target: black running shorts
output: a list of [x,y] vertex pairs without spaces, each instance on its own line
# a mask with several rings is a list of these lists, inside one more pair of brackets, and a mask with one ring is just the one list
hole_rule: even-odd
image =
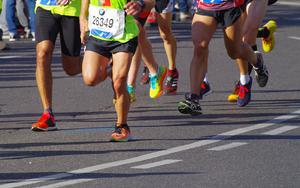
[[238,20],[242,13],[242,9],[239,7],[235,7],[230,9],[218,11],[211,11],[205,10],[198,8],[196,10],[196,14],[200,15],[214,17],[218,24],[219,24],[224,28],[228,27],[232,25]]
[[112,54],[119,52],[125,52],[132,53],[134,54],[138,44],[138,38],[136,37],[132,39],[125,43],[121,43],[116,41],[106,41],[97,39],[91,36],[89,36],[87,42],[85,50],[88,51],[92,51],[97,53],[108,58],[109,58],[113,55]]
[[80,35],[80,31],[79,18],[77,17],[57,15],[58,14],[53,14],[49,11],[43,9],[39,7],[36,12],[36,42],[38,43],[47,40],[51,40],[54,45],[58,34],[60,34],[61,51],[64,55],[73,56],[80,56],[81,44]]

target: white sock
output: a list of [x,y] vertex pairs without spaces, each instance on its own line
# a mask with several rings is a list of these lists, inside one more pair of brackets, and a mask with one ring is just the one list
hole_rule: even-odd
[[240,81],[241,85],[246,85],[250,80],[250,76],[248,75],[240,75]]
[[207,75],[206,73],[203,81],[206,83],[208,83],[208,80]]

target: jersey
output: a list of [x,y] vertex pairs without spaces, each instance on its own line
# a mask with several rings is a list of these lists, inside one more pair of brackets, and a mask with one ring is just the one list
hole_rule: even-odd
[[79,17],[80,14],[81,0],[72,0],[69,4],[64,6],[60,6],[56,5],[56,0],[37,0],[36,3],[36,9],[39,7],[46,10],[51,11],[52,14],[57,14],[66,16],[70,16]]
[[134,38],[138,36],[139,30],[133,16],[129,15],[126,15],[124,8],[128,0],[91,0],[89,7],[89,16],[88,20],[89,24],[90,36],[101,40],[110,41],[117,41],[121,43],[125,43]]

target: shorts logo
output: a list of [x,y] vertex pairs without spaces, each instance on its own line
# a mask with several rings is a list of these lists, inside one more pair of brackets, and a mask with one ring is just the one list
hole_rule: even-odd
[[104,9],[100,9],[99,11],[99,15],[102,16],[105,14],[105,10]]

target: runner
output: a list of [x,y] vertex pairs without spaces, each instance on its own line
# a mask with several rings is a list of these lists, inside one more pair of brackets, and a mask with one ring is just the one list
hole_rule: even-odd
[[[274,33],[276,31],[277,25],[275,21],[273,20],[268,21],[261,29],[259,27],[265,15],[268,4],[272,4],[277,1],[259,0],[247,0],[244,7],[244,13],[245,23],[243,29],[243,41],[251,46],[253,50],[257,55],[263,62],[263,56],[258,50],[256,42],[256,37],[262,38],[262,45],[264,52],[269,53],[273,49],[275,44]],[[254,67],[257,82],[260,87],[265,87],[268,81],[268,72],[265,66],[260,69],[257,69]],[[237,101],[240,84],[239,82],[236,82],[232,93],[228,97],[228,102],[235,102]],[[251,74],[252,68],[251,64],[248,67],[249,74]],[[259,78],[259,75],[266,75],[264,76]]]
[[194,45],[194,53],[190,68],[190,81],[191,79],[190,88],[190,93],[185,94],[185,100],[178,103],[178,109],[181,113],[194,115],[201,114],[201,108],[199,103],[200,95],[200,84],[202,83],[207,71],[208,57],[208,45],[217,27],[217,24],[221,24],[223,28],[225,45],[228,55],[237,62],[240,72],[240,79],[241,85],[240,94],[237,103],[240,107],[247,105],[251,99],[251,93],[252,79],[248,72],[247,62],[250,62],[255,65],[262,63],[261,59],[257,58],[251,47],[242,41],[242,31],[243,21],[241,16],[242,12],[241,5],[243,5],[243,1],[237,0],[233,1],[229,0],[215,0],[212,5],[211,0],[200,0],[198,3],[197,9],[192,22],[192,37]]
[[[103,5],[99,0],[82,0],[81,15],[80,14],[81,39],[82,43],[86,45],[82,68],[82,72],[84,83],[90,86],[95,86],[107,78],[106,68],[111,58],[113,63],[112,70],[112,79],[114,94],[115,107],[117,115],[117,119],[114,131],[111,136],[111,141],[129,141],[131,137],[130,131],[127,120],[130,104],[130,99],[126,87],[127,86],[126,81],[132,57],[135,52],[138,42],[137,38],[139,30],[133,16],[139,14],[143,8],[150,10],[155,3],[151,0],[145,1],[141,0],[129,2],[127,4],[127,0],[106,0]],[[89,32],[89,36],[85,36],[87,32]]]
[[[257,54],[257,55],[262,56],[260,52],[257,49],[256,38],[262,38],[262,45],[264,52],[269,53],[274,48],[275,44],[274,32],[276,31],[277,25],[275,21],[273,20],[268,21],[262,28],[258,28],[262,21],[264,15],[266,11],[266,0],[255,2],[255,4],[252,0],[248,0],[243,7],[244,13],[244,17],[246,21],[244,26],[243,33],[244,37],[243,38],[244,42],[248,43]],[[234,88],[232,92],[228,97],[228,102],[236,102],[238,98],[239,88],[239,81],[235,81]],[[204,96],[211,93],[211,89],[206,77],[205,77],[204,81],[201,85],[200,96]],[[259,83],[259,86],[264,87],[267,82],[266,78],[264,81]],[[253,68],[250,63],[248,67],[249,74],[251,74]],[[268,5],[274,4],[278,0],[269,0]],[[255,6],[260,6],[258,8]]]
[[64,71],[71,76],[81,73],[81,67],[82,61],[80,57],[81,44],[80,39],[79,15],[80,13],[80,0],[38,0],[36,3],[36,62],[36,77],[37,85],[44,110],[43,114],[36,123],[32,124],[32,131],[42,131],[55,130],[57,129],[54,116],[52,109],[52,73],[51,69],[52,57],[56,39],[59,33],[60,37],[61,49],[62,53],[61,60]]
[[134,90],[138,71],[140,65],[141,59],[142,57],[150,76],[149,80],[150,82],[150,87],[149,94],[150,98],[156,98],[160,97],[163,93],[163,82],[166,76],[167,72],[167,68],[163,66],[159,66],[154,57],[152,50],[152,46],[148,38],[147,37],[145,29],[143,27],[150,13],[150,11],[143,11],[136,19],[139,26],[140,32],[138,38],[139,43],[138,48],[133,58],[132,63],[130,67],[129,75],[127,83],[128,85],[128,91],[131,98],[131,102],[135,100],[135,94]]

